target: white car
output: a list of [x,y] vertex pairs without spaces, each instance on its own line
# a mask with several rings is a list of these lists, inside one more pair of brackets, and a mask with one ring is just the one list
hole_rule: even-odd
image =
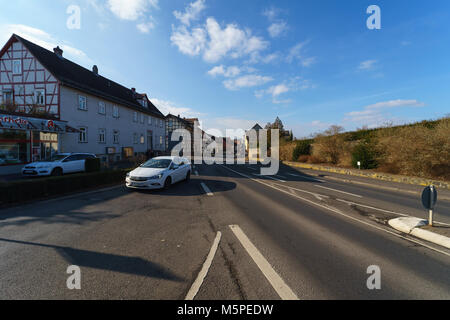
[[143,164],[139,167],[127,174],[126,179],[126,186],[131,189],[145,189],[149,190],[158,189],[168,189],[171,185],[184,180],[189,181],[192,171],[190,162],[188,159],[179,157],[158,157],[150,160]]
[[96,156],[92,154],[78,153],[63,153],[54,155],[51,159],[32,163],[27,165],[22,168],[22,176],[59,176],[70,173],[85,172],[85,160],[88,158],[96,158]]

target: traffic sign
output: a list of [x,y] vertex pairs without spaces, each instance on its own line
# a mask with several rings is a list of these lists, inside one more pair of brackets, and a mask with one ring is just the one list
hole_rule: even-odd
[[437,191],[435,187],[434,186],[430,186],[426,188],[425,188],[422,194],[422,203],[425,208],[429,210],[434,210],[435,206],[437,202]]

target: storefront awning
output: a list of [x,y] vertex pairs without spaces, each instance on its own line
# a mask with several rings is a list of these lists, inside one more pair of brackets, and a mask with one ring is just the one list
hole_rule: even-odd
[[37,131],[41,132],[60,133],[76,133],[80,131],[67,125],[67,122],[63,121],[56,120],[50,119],[42,119],[29,117],[0,114],[0,128],[4,129],[23,130]]

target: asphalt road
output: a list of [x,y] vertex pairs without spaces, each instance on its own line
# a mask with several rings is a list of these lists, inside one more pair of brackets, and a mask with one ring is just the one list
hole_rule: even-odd
[[[450,299],[450,250],[400,234],[385,224],[389,219],[404,214],[426,217],[418,197],[411,192],[411,187],[386,183],[374,183],[367,179],[354,179],[365,184],[343,182],[331,176],[317,177],[320,173],[283,167],[276,177],[261,177],[257,165],[211,166],[202,165],[195,168],[199,175],[193,175],[192,180],[175,185],[169,191],[129,192],[122,186],[100,191],[0,210],[0,299],[184,299],[205,266],[208,272],[195,294],[195,299],[274,299],[287,298],[312,299]],[[81,268],[81,290],[69,290],[66,285],[67,269],[71,264]],[[444,229],[450,223],[450,201],[439,201],[436,218]],[[368,290],[368,266],[378,266],[381,272],[381,290]],[[221,238],[216,253],[213,244],[220,231]],[[214,255],[210,265],[204,265],[212,249]],[[387,190],[395,186],[401,191]]]

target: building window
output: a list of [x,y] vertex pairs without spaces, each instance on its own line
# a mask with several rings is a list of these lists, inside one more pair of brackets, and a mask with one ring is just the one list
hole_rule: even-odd
[[113,140],[114,144],[119,144],[120,138],[120,132],[118,130],[114,130],[113,133]]
[[160,146],[162,146],[163,142],[163,138],[164,137],[160,136]]
[[140,138],[140,142],[141,144],[145,144],[145,139],[144,134],[141,134]]
[[137,133],[134,133],[133,136],[133,142],[134,144],[138,144],[138,137]]
[[106,113],[106,106],[104,102],[99,102],[99,111],[98,109],[99,114],[105,115]]
[[150,115],[148,118],[148,125],[152,125],[152,118]]
[[140,114],[140,123],[143,124],[144,124],[145,119],[144,118],[144,114]]
[[79,133],[79,143],[87,143],[88,141],[87,128],[85,127],[81,127],[79,128],[78,128],[80,132]]
[[138,114],[139,113],[135,112],[133,114],[133,122],[138,122]]
[[34,95],[34,99],[36,104],[39,105],[45,105],[45,90],[43,89],[37,89],[39,90],[35,90]]
[[22,61],[20,60],[13,60],[13,74],[16,75],[18,74],[22,74]]
[[87,98],[84,96],[79,96],[79,103],[78,108],[81,110],[87,111]]
[[3,104],[12,104],[13,102],[13,94],[12,90],[4,90],[3,93]]
[[119,109],[118,106],[114,105],[113,108],[113,116],[114,118],[118,118],[120,117],[119,113]]
[[98,136],[98,142],[102,144],[106,143],[106,129],[99,129]]
[[160,126],[162,129],[163,125],[163,120],[159,120],[160,122]]

